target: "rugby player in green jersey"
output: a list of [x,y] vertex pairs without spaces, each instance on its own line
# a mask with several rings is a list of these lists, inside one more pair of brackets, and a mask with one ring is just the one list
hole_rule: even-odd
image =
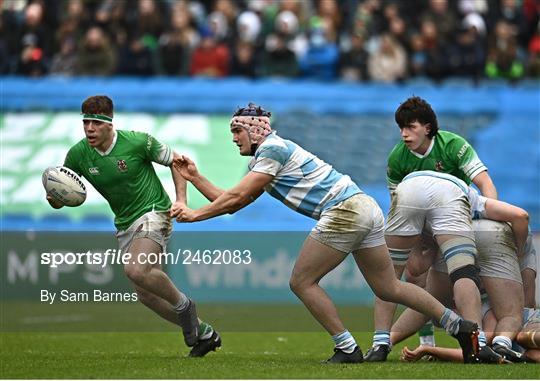
[[[395,120],[400,130],[401,140],[393,149],[388,157],[387,178],[388,186],[394,203],[394,196],[397,185],[411,172],[422,171],[434,171],[450,174],[462,180],[468,185],[474,183],[485,197],[497,199],[497,191],[484,165],[471,145],[459,135],[446,131],[439,130],[437,117],[430,104],[422,98],[414,96],[409,98],[399,106],[395,113]],[[372,347],[365,356],[365,361],[385,361],[390,349],[390,334],[389,330],[396,305],[384,302],[376,297],[375,302],[375,330]],[[412,248],[408,247],[409,243],[404,241],[406,237],[394,235],[386,235],[388,247],[392,256],[392,251],[402,253],[405,248],[409,253]],[[426,326],[420,332],[422,343],[434,345],[433,326]],[[478,290],[473,290],[476,286],[467,280],[458,280],[459,283],[471,283],[467,288],[471,288],[471,297],[475,299],[474,305],[480,306],[480,295]],[[397,265],[395,268],[397,276],[401,277],[405,267]],[[464,277],[475,278],[474,270],[471,265],[471,271],[466,270]]]
[[[186,203],[186,181],[172,165],[174,159],[179,155],[147,133],[114,129],[113,123],[113,103],[110,97],[99,95],[87,98],[82,104],[83,126],[86,137],[73,146],[67,154],[64,165],[87,179],[108,202],[115,216],[116,235],[121,253],[131,253],[131,261],[124,266],[125,273],[133,284],[141,302],[166,320],[181,327],[186,345],[192,348],[189,356],[200,357],[221,345],[221,339],[218,333],[208,324],[197,318],[195,303],[177,288],[162,269],[160,264],[147,264],[149,253],[164,253],[172,231],[171,214]],[[176,191],[176,201],[172,204],[152,165],[152,161],[170,167]],[[53,208],[59,208],[64,205],[48,195],[47,199]]]

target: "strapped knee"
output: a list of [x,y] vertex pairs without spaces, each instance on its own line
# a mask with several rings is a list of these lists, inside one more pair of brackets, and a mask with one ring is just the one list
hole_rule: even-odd
[[395,249],[389,248],[389,253],[394,265],[397,266],[405,266],[411,252],[411,249]]
[[452,282],[455,283],[460,279],[467,278],[472,280],[480,290],[480,283],[479,268],[474,265],[467,265],[452,272],[449,276]]
[[477,254],[475,243],[472,239],[465,237],[459,237],[447,241],[440,245],[440,249],[450,274],[459,269],[469,265],[475,265],[475,262]]

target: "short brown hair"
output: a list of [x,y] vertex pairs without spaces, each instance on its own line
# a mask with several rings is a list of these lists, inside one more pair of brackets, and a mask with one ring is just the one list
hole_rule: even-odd
[[113,116],[113,103],[111,99],[107,96],[103,95],[97,95],[95,96],[90,96],[82,103],[81,110],[83,114],[99,114],[106,115],[112,118]]

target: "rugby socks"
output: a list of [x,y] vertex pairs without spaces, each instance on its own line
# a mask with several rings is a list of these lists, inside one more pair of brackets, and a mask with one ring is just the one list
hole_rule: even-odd
[[462,320],[462,318],[450,309],[446,308],[445,311],[439,321],[440,325],[444,328],[447,333],[454,336],[458,333],[459,329],[459,325]]
[[344,352],[347,353],[352,353],[357,345],[356,341],[348,330],[346,330],[341,333],[332,336],[332,338],[335,344],[335,348],[339,349]]
[[512,348],[512,342],[510,338],[503,336],[496,336],[492,341],[492,345],[499,345],[505,347],[505,348],[510,349]]
[[431,321],[427,323],[418,331],[421,346],[422,345],[430,346],[435,347],[434,327],[433,323]]
[[487,345],[487,341],[485,333],[483,330],[479,330],[478,341],[480,347],[483,347]]
[[200,325],[199,326],[199,332],[200,332],[199,336],[199,340],[204,340],[209,339],[212,335],[214,331],[212,326],[209,324],[201,321]]
[[377,330],[374,332],[373,341],[373,347],[384,345],[391,347],[390,338],[390,332],[387,330]]
[[181,313],[187,309],[189,305],[189,300],[187,296],[181,292],[180,293],[180,299],[178,303],[177,304],[173,306],[173,308],[176,312],[180,314]]

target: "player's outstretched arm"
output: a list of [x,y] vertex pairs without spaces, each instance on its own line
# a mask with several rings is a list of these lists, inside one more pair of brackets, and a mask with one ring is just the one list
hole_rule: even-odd
[[[176,199],[171,207],[170,216],[175,217],[178,213],[178,208],[183,205],[187,205],[187,191],[186,193],[187,182],[185,178],[180,174],[180,172],[175,169],[172,163],[171,163],[170,167],[173,180],[175,188]],[[173,159],[181,156],[175,152],[173,152]]]
[[188,157],[184,155],[177,155],[173,161],[173,166],[174,170],[178,171],[182,177],[193,184],[199,192],[201,192],[211,203],[224,193],[224,191],[212,183],[206,178],[200,174],[194,162]]
[[494,199],[488,198],[486,202],[485,209],[486,218],[493,220],[511,223],[518,251],[518,256],[523,254],[528,235],[529,217],[526,211],[518,207],[508,203]]
[[268,174],[255,172],[251,171],[233,188],[224,192],[210,204],[196,210],[192,210],[188,208],[181,210],[177,219],[178,222],[192,222],[204,220],[228,213],[233,213],[248,205],[261,195],[264,191],[264,187],[271,182],[274,177]]
[[401,359],[405,361],[417,361],[426,355],[430,355],[442,361],[455,362],[463,363],[463,355],[461,349],[454,348],[434,347],[426,346],[422,345],[412,350],[407,347],[403,347]]
[[55,209],[59,209],[63,207],[64,205],[60,202],[55,199],[51,196],[50,195],[46,195],[46,198],[49,204]]
[[497,191],[493,182],[487,171],[483,171],[474,177],[472,181],[478,188],[483,196],[494,199],[498,199]]

